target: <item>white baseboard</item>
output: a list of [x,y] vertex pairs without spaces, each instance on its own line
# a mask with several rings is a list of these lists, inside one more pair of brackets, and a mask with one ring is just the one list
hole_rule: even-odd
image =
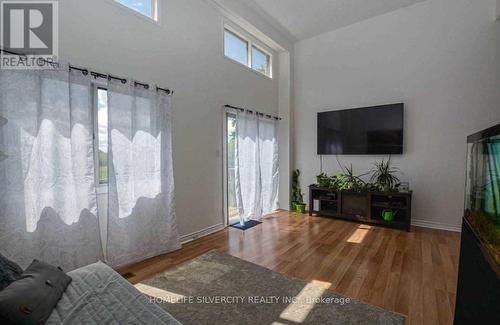
[[201,237],[203,237],[215,232],[219,231],[223,229],[224,229],[224,224],[220,223],[198,231],[189,234],[183,235],[181,237],[181,244],[185,244]]
[[459,225],[455,225],[447,224],[436,222],[429,221],[416,219],[413,219],[411,224],[414,226],[443,230],[455,232],[461,232],[461,226]]

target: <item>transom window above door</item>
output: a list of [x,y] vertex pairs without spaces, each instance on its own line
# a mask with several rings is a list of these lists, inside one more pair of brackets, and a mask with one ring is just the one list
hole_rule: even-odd
[[262,48],[253,43],[253,42],[239,33],[225,26],[224,31],[224,56],[245,66],[256,72],[260,73],[272,79],[272,56]]
[[113,0],[115,1],[142,15],[151,19],[158,21],[158,0]]

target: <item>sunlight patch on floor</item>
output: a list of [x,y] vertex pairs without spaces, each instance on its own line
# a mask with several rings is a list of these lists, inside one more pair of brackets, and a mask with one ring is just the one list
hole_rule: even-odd
[[134,285],[140,292],[147,296],[157,299],[161,300],[163,302],[174,303],[182,301],[185,297],[185,296],[154,287],[140,283],[139,283],[135,285]]
[[317,287],[325,289],[329,289],[331,287],[332,283],[324,281],[317,280],[313,280],[309,283]]
[[307,317],[311,311],[314,307],[316,300],[320,298],[326,289],[317,286],[311,283],[307,284],[295,298],[295,302],[287,306],[287,308],[280,314],[280,318],[286,320],[291,321],[297,323],[302,323]]
[[352,243],[362,243],[364,239],[369,232],[372,228],[371,226],[363,225],[359,225],[352,235],[351,235],[347,241],[347,242]]

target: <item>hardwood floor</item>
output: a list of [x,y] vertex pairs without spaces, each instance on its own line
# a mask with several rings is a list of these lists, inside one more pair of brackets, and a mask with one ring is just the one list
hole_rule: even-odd
[[243,232],[233,228],[228,228],[184,245],[181,250],[157,257],[120,269],[120,273],[131,272],[136,275],[128,279],[135,283],[209,251],[215,249],[282,273],[309,281],[338,293],[406,315],[408,324],[453,324],[460,237],[459,233],[413,227],[411,232],[364,225],[320,217],[293,214],[288,212],[278,212],[265,218],[263,224]]

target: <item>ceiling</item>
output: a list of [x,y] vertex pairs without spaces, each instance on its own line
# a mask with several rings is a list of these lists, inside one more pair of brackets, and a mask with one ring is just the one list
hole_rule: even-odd
[[379,15],[420,2],[425,0],[252,0],[256,6],[273,18],[297,40],[302,40],[308,38],[330,31]]

